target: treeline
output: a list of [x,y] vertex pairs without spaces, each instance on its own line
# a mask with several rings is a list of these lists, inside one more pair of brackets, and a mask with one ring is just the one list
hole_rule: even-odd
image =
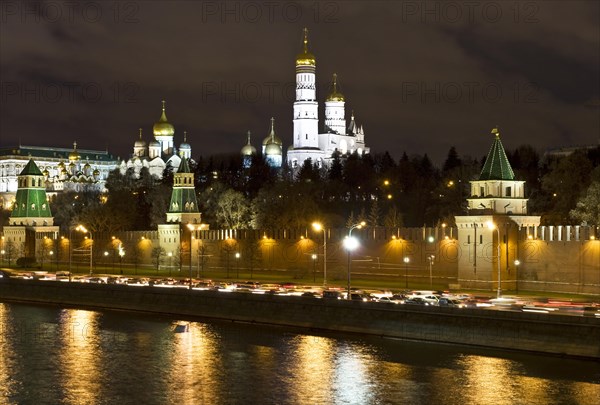
[[[427,155],[403,155],[397,162],[388,153],[360,156],[354,154],[344,158],[336,155],[329,169],[319,168],[308,160],[296,173],[286,167],[278,171],[273,170],[261,158],[255,158],[250,168],[244,168],[240,156],[221,156],[189,162],[194,173],[202,220],[213,228],[288,228],[303,229],[316,219],[331,227],[342,227],[364,220],[371,226],[402,227],[436,226],[442,223],[453,225],[455,215],[467,215],[466,200],[470,195],[469,181],[477,179],[485,159],[460,156],[452,146],[441,168],[435,167]],[[598,208],[600,204],[600,149],[577,151],[567,156],[540,157],[539,153],[528,144],[507,153],[517,179],[525,180],[530,215],[542,215],[542,224],[599,224]],[[57,224],[62,225],[79,222],[86,223],[95,231],[106,231],[154,229],[165,220],[173,182],[172,170],[168,167],[161,181],[155,181],[144,168],[137,179],[131,171],[122,176],[117,169],[109,175],[106,186],[109,194],[79,193],[61,193],[53,200],[51,206]]]

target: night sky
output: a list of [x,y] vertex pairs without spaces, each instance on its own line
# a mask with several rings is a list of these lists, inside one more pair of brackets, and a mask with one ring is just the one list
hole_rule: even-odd
[[[334,71],[346,100],[347,117],[353,109],[358,123],[364,126],[366,143],[374,154],[389,151],[396,160],[403,154],[426,153],[439,165],[453,145],[460,155],[484,156],[492,142],[491,129],[498,124],[505,147],[511,149],[528,142],[543,153],[547,148],[596,144],[600,136],[600,1],[392,2],[343,1],[306,2],[119,1],[85,2],[75,7],[63,1],[25,2],[8,0],[0,2],[0,103],[0,146],[25,145],[70,147],[75,139],[81,149],[107,149],[116,156],[129,157],[140,126],[148,143],[152,137],[152,124],[160,118],[161,99],[166,99],[168,120],[175,126],[175,145],[180,145],[185,129],[194,157],[238,152],[245,143],[247,130],[251,130],[255,147],[267,136],[270,116],[276,117],[276,130],[286,150],[291,141],[296,55],[301,49],[302,27],[309,28],[309,47],[317,59],[318,100],[323,103]],[[322,128],[323,104],[319,111]]]

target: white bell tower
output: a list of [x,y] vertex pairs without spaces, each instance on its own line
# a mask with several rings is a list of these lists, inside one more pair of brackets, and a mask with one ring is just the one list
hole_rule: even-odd
[[308,52],[308,30],[304,27],[303,52],[298,55],[296,59],[296,100],[293,108],[294,120],[293,118],[294,136],[293,141],[294,149],[311,148],[318,148],[318,103],[316,99],[316,63],[314,55]]

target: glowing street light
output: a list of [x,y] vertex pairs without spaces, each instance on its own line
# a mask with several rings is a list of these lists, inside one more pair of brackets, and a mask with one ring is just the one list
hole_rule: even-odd
[[322,231],[323,233],[323,247],[324,251],[323,258],[323,286],[326,287],[327,283],[327,273],[326,269],[327,257],[327,251],[326,246],[327,248],[326,240],[327,242],[326,234],[326,230],[322,224],[315,221],[312,225],[313,229],[314,229],[318,232]]
[[432,288],[432,269],[433,263],[435,259],[435,255],[428,255],[427,257],[429,261],[429,268],[430,284],[430,288]]
[[349,229],[348,236],[345,237],[343,243],[344,247],[347,251],[348,259],[347,282],[347,299],[350,300],[351,298],[351,252],[359,247],[359,240],[352,236],[352,231],[355,229],[360,229],[367,224],[363,221],[353,225]]
[[89,233],[90,247],[90,273],[89,271],[90,277],[93,273],[93,239],[92,232],[87,229],[82,225],[78,225],[75,229],[77,231],[84,233]]
[[500,259],[501,255],[500,248],[500,231],[498,226],[493,223],[494,222],[488,221],[487,225],[490,230],[496,230],[497,234],[497,269],[498,277],[497,294],[497,298],[501,298],[501,270]]
[[407,256],[406,255],[403,259],[403,261],[405,265],[405,288],[408,288],[408,272],[407,267],[408,269],[408,263],[410,262],[410,258]]

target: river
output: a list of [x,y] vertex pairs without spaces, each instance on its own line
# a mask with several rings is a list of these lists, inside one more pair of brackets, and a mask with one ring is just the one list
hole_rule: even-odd
[[0,404],[377,404],[600,404],[600,362],[482,349],[335,333],[323,333],[229,322],[189,320],[189,332],[178,333],[174,330],[177,319],[153,315],[110,311],[105,312],[0,302]]

